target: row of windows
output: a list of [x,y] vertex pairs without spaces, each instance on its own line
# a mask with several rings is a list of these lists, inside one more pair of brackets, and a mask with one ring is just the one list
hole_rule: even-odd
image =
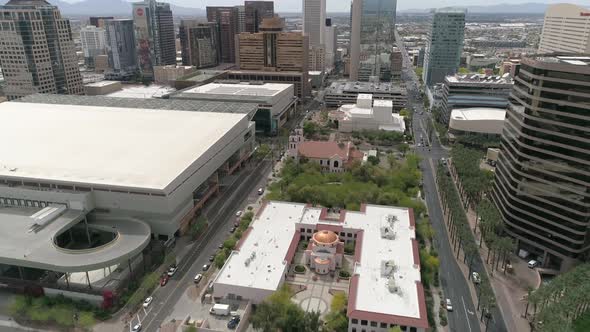
[[[371,321],[365,320],[360,320],[360,325],[363,326],[367,326],[383,328],[392,328],[397,327],[399,326],[396,324],[389,324],[382,322]],[[402,332],[403,331],[408,331],[408,327],[402,325],[398,327],[400,328]],[[417,328],[413,327],[409,327],[409,332],[416,332]],[[357,319],[352,319],[351,322],[353,324],[359,324],[359,320]],[[358,330],[357,329],[353,327],[351,331],[355,332]],[[367,330],[363,329],[362,328],[360,332],[367,332]],[[374,332],[374,330],[370,330],[372,331]]]

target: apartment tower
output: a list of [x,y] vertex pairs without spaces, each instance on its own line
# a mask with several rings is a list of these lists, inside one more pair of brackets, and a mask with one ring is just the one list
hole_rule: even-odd
[[0,8],[0,61],[6,84],[4,91],[9,100],[16,99],[33,93],[70,94],[83,94],[81,75],[79,71],[73,39],[69,20],[62,18],[58,8],[43,0],[10,0]]
[[217,28],[218,48],[219,58],[222,63],[235,63],[235,37],[238,33],[239,29],[239,11],[237,7],[208,7],[206,9],[208,22],[215,23]]
[[586,54],[590,54],[590,10],[576,5],[563,3],[549,6],[545,14],[543,28],[539,48],[539,53],[547,53],[556,52],[563,53]]
[[154,0],[146,0],[142,2],[133,3],[133,18],[135,27],[136,39],[136,46],[139,68],[142,74],[146,78],[153,78],[153,66],[173,65],[176,64],[175,34],[172,14],[169,3],[161,3]]
[[216,67],[219,63],[217,41],[218,41],[216,23],[201,23],[195,20],[182,20],[179,29],[179,35],[181,44],[182,62],[183,66],[194,66],[198,68]]
[[587,258],[589,253],[590,195],[590,58],[586,56],[539,56],[523,58],[511,95],[502,136],[501,149],[497,165],[495,182],[492,196],[503,218],[506,232],[517,240],[518,253],[529,252],[531,259],[538,259],[545,268],[561,271],[569,270],[579,260]]
[[465,22],[465,10],[443,9],[433,11],[432,18],[431,28],[428,34],[428,38],[425,53],[423,75],[424,84],[428,87],[432,87],[438,83],[443,83],[446,76],[455,74],[459,70],[461,56],[463,49]]

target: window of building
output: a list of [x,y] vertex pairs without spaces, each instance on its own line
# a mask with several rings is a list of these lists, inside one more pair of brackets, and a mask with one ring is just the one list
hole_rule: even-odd
[[370,323],[371,328],[372,327],[377,327],[378,326],[378,322],[372,321]]
[[387,323],[380,323],[380,328],[387,328]]
[[361,320],[361,325],[366,326],[368,325],[368,321],[366,320]]
[[352,320],[352,324],[358,324],[358,319],[352,319],[351,322]]

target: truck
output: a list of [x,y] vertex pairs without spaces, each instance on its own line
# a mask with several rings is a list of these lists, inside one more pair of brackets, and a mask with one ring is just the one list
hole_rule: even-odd
[[209,309],[210,314],[222,316],[226,316],[230,314],[230,305],[226,304],[213,304],[215,305]]

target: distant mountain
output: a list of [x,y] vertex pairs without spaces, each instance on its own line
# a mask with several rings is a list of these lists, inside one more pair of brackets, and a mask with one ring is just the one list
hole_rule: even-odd
[[[61,13],[65,16],[119,16],[131,16],[132,11],[131,3],[123,0],[84,0],[79,2],[73,3],[57,0],[47,0],[52,4],[59,7]],[[171,9],[174,16],[205,16],[205,10],[198,8],[191,8],[178,6],[171,4]],[[8,1],[0,1],[2,4]]]
[[[511,4],[504,3],[502,4],[497,4],[486,6],[455,6],[452,8],[466,8],[469,13],[477,13],[500,14],[544,14],[549,4],[539,3],[533,3]],[[430,9],[412,9],[408,10],[403,10],[399,12],[420,13],[425,13],[430,11]]]

